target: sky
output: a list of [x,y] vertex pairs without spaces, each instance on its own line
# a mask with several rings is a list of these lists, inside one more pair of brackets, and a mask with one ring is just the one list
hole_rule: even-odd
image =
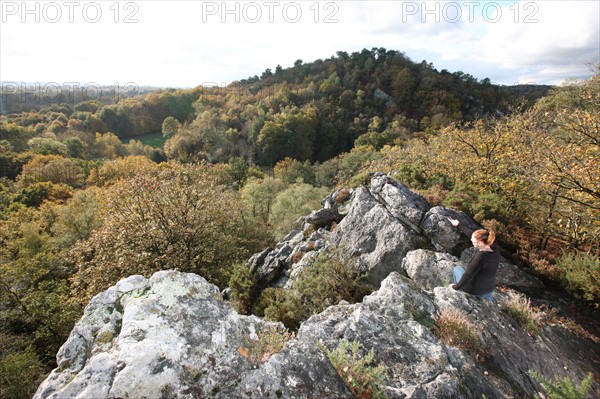
[[426,61],[439,70],[461,71],[480,79],[488,78],[495,84],[544,84],[559,85],[567,81],[586,79],[594,74],[591,65],[600,63],[600,1],[353,1],[302,0],[230,1],[118,0],[12,1],[0,0],[0,79],[3,88],[14,88],[26,82],[64,86],[115,85],[122,87],[129,85],[168,87],[222,86],[255,75],[259,76],[268,68],[291,67],[298,58],[306,62],[333,57],[339,51],[352,52],[379,47],[402,52],[414,62]]

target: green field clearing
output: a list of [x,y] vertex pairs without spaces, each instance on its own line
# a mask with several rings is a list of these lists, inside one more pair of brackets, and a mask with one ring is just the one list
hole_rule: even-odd
[[154,132],[139,136],[131,137],[127,137],[121,138],[122,142],[125,144],[129,143],[130,140],[140,140],[143,144],[151,146],[157,148],[162,148],[166,140],[163,136],[162,132],[158,132]]

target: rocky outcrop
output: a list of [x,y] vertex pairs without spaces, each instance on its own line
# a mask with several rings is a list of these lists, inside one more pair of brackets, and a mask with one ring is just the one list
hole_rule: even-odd
[[[239,316],[226,301],[222,300],[217,288],[196,275],[170,271],[157,273],[150,279],[132,276],[94,298],[58,354],[58,366],[39,388],[34,398],[203,398],[208,397],[231,398],[353,398],[317,344],[321,342],[330,349],[335,348],[341,339],[360,342],[365,349],[374,348],[377,364],[385,366],[386,374],[385,390],[390,398],[512,398],[531,397],[540,388],[527,372],[533,369],[547,375],[568,374],[582,380],[585,372],[594,371],[594,362],[600,354],[597,348],[576,334],[559,326],[546,326],[539,337],[533,338],[496,305],[447,287],[437,287],[430,291],[423,290],[418,283],[396,272],[391,273],[382,283],[380,289],[356,304],[341,304],[330,307],[303,323],[297,335],[279,353],[270,353],[268,349],[261,349],[254,359],[248,354],[265,331],[283,331],[280,324],[266,322],[253,316]],[[484,350],[483,358],[478,359],[437,339],[432,330],[435,313],[446,308],[457,308],[475,324]],[[446,259],[411,254],[404,263],[409,270],[425,275],[419,268],[438,269],[431,275],[441,275],[446,266]]]
[[238,315],[227,302],[222,299],[217,287],[208,283],[200,276],[172,271],[164,271],[154,274],[149,280],[139,276],[129,277],[91,300],[82,317],[57,355],[58,366],[39,387],[35,398],[194,398],[217,397],[234,399],[264,397],[310,397],[314,394],[324,398],[352,397],[323,353],[313,344],[308,345],[302,341],[292,342],[280,353],[275,354],[263,363],[250,357],[250,352],[264,330],[283,330],[283,325],[264,321],[256,317]]
[[[410,251],[416,248],[434,248],[434,244],[424,235],[421,226],[430,207],[424,198],[383,174],[378,173],[373,175],[369,187],[361,187],[351,190],[339,190],[329,196],[322,202],[323,208],[304,218],[302,230],[293,231],[274,247],[255,255],[249,260],[248,265],[253,271],[258,271],[259,287],[289,285],[307,263],[316,256],[336,250],[351,260],[359,272],[367,274],[368,281],[377,287],[390,272],[401,270],[402,259]],[[428,224],[448,225],[455,230],[445,218]],[[455,242],[465,244],[467,240],[456,233]],[[448,215],[456,215],[456,212],[448,210]]]
[[449,285],[451,281],[452,271],[453,267],[460,263],[459,259],[449,254],[420,249],[418,250],[410,251],[403,260],[401,265],[407,276],[414,281],[421,287],[427,290],[432,290],[436,287]]
[[[404,188],[385,183],[370,189],[363,187],[354,190],[352,204],[348,213],[338,225],[332,235],[331,241],[333,245],[354,260],[356,266],[360,272],[366,272],[369,280],[372,284],[377,285],[392,271],[399,270],[401,262],[407,252],[415,248],[430,247],[427,239],[415,230],[424,212],[421,208],[426,202],[419,197],[405,195]],[[405,209],[405,214],[401,213],[398,208]],[[374,178],[374,183],[378,183]]]
[[[440,207],[430,209],[425,200],[382,174],[375,174],[370,186],[335,193],[324,200],[323,209],[330,210],[304,218],[302,228],[292,232],[274,247],[253,256],[247,263],[260,277],[261,287],[291,285],[316,256],[343,252],[354,266],[368,273],[377,290],[357,304],[339,303],[308,319],[281,350],[261,339],[272,334],[283,338],[283,325],[237,314],[216,288],[199,276],[171,271],[157,272],[151,279],[133,275],[92,299],[57,356],[58,366],[39,387],[34,398],[299,398],[354,398],[317,343],[333,350],[342,339],[360,342],[365,353],[373,348],[376,363],[385,367],[384,391],[389,398],[531,398],[542,388],[528,373],[535,370],[549,377],[560,375],[579,381],[590,371],[598,377],[600,350],[594,338],[549,322],[534,338],[496,304],[447,287],[453,265],[470,259],[470,251],[459,252],[469,241],[456,233],[447,220],[447,215],[474,225],[465,215]],[[435,316],[448,308],[461,312],[473,325],[482,348],[475,354],[442,343],[436,336]],[[504,260],[499,273],[500,286],[495,295],[500,302],[513,290],[540,292],[544,284]]]

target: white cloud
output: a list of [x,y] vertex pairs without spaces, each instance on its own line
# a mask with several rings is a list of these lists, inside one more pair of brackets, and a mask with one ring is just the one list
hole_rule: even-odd
[[[508,84],[516,82],[557,83],[569,78],[591,76],[585,62],[599,61],[599,4],[594,1],[567,2],[563,1],[480,1],[471,9],[468,2],[376,1],[327,1],[313,2],[280,0],[273,3],[258,1],[229,1],[224,11],[221,1],[147,1],[119,2],[118,17],[113,2],[93,2],[80,0],[80,8],[92,3],[100,5],[103,17],[95,24],[86,21],[82,14],[74,13],[74,23],[69,23],[66,15],[57,23],[35,22],[30,14],[24,23],[20,22],[21,15],[3,15],[5,19],[0,27],[0,79],[7,81],[70,81],[112,83],[116,82],[188,87],[207,82],[229,82],[260,74],[267,68],[290,67],[297,58],[308,62],[333,56],[338,51],[357,52],[363,48],[382,47],[403,52],[416,63],[425,60],[439,69],[460,70],[481,79],[488,76],[493,82]],[[138,23],[123,23],[128,14]],[[3,12],[7,3],[19,6],[23,3],[3,1]],[[537,19],[538,23],[526,23],[526,18]]]
[[[478,45],[479,51],[471,54],[469,59],[479,62],[494,64],[503,69],[516,72],[515,79],[519,78],[518,74],[522,73],[529,81],[547,83],[569,78],[573,76],[585,74],[587,68],[584,64],[597,58],[599,54],[599,5],[595,2],[538,2],[535,15],[536,23],[515,22],[508,20],[503,20],[496,24],[490,24]],[[525,17],[522,12],[520,22]]]

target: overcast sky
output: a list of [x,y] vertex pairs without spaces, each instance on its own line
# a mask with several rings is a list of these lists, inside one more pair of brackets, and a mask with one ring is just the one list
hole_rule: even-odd
[[479,79],[488,78],[496,84],[534,83],[539,84],[560,84],[569,79],[585,79],[592,75],[588,63],[598,63],[600,56],[600,10],[598,1],[328,1],[324,0],[224,1],[121,0],[95,1],[1,1],[0,78],[3,82],[56,82],[59,86],[73,81],[82,86],[91,83],[123,86],[127,84],[178,87],[223,84],[260,74],[268,68],[291,67],[298,58],[308,62],[332,57],[339,51],[351,52],[378,47],[400,51],[415,62],[428,61],[438,70],[463,71]]

